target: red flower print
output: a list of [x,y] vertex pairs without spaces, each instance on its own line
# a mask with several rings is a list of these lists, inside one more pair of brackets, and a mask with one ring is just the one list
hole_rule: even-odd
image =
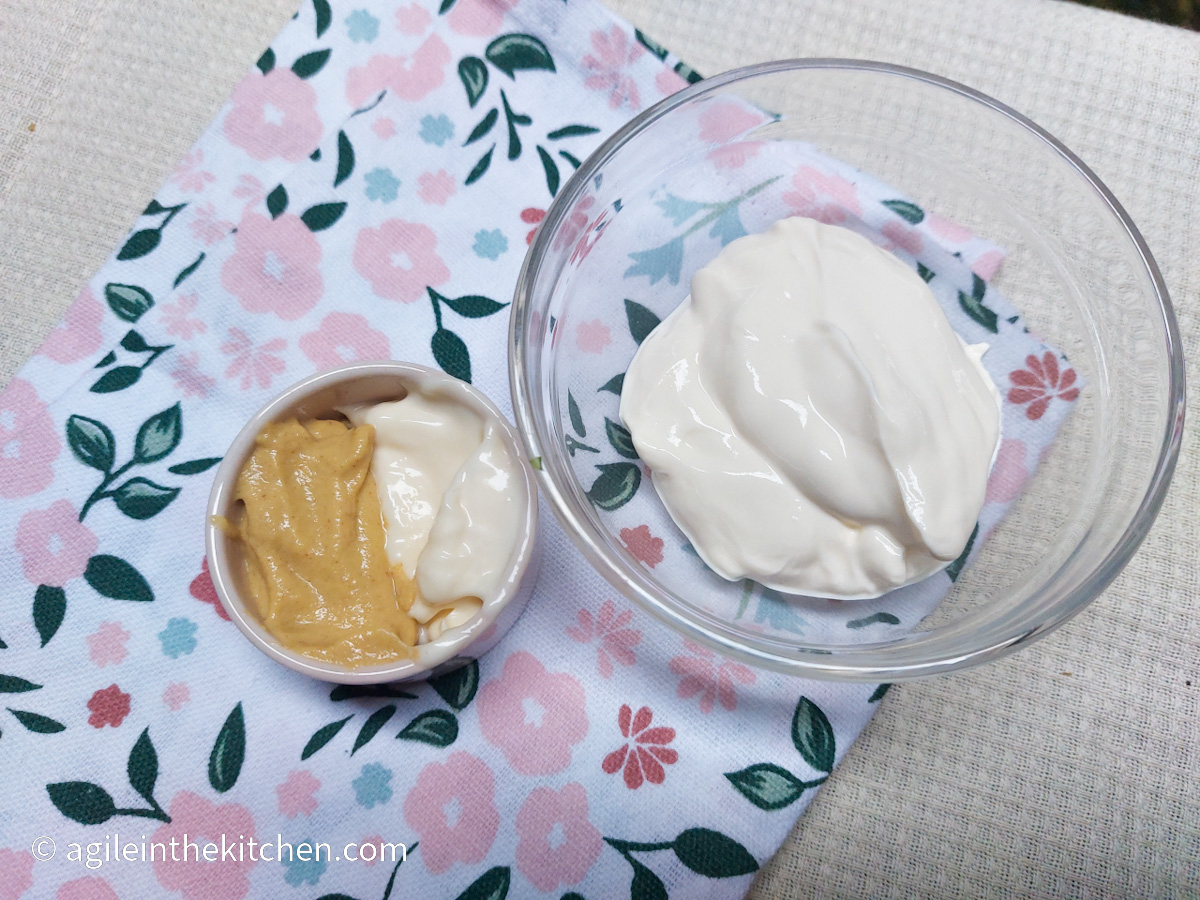
[[664,540],[653,536],[647,525],[640,525],[633,529],[625,528],[620,531],[619,536],[633,557],[651,568],[663,561]]
[[87,703],[87,708],[92,712],[88,720],[89,724],[98,729],[108,725],[119,727],[130,712],[131,706],[131,696],[121,691],[115,683],[106,688],[96,691]]
[[526,239],[527,245],[530,245],[537,230],[537,225],[541,222],[545,215],[546,210],[538,208],[527,208],[521,211],[520,216],[521,220],[527,224],[535,225],[527,234]]
[[1074,386],[1077,375],[1071,367],[1060,371],[1058,361],[1053,351],[1045,351],[1040,359],[1032,354],[1026,357],[1025,363],[1027,368],[1012,371],[1009,376],[1013,386],[1007,396],[1008,402],[1016,404],[1030,403],[1025,413],[1028,419],[1037,420],[1045,413],[1052,399],[1056,397],[1068,402],[1074,401],[1079,395],[1079,389]]
[[748,667],[727,660],[709,649],[689,641],[683,641],[689,655],[674,656],[669,663],[670,672],[681,677],[677,690],[677,696],[682,699],[689,699],[698,694],[701,713],[710,714],[717,699],[725,710],[732,711],[736,709],[737,703],[734,683],[753,684],[756,679],[755,673]]
[[578,611],[578,625],[566,627],[566,632],[573,640],[586,644],[597,642],[597,669],[602,678],[610,678],[613,672],[613,661],[626,666],[633,666],[637,660],[633,650],[642,640],[641,630],[627,627],[634,617],[632,611],[627,609],[618,614],[612,601],[606,600],[601,606],[598,616],[594,618],[586,608]]
[[611,775],[624,768],[624,783],[630,789],[636,789],[646,781],[660,785],[665,779],[664,765],[674,764],[678,759],[678,752],[666,746],[674,740],[676,735],[675,729],[662,726],[651,728],[652,712],[649,707],[641,707],[634,715],[629,705],[622,705],[618,714],[618,723],[622,736],[629,739],[627,743],[607,755],[602,762],[602,770]]
[[210,575],[207,557],[202,559],[202,570],[191,582],[189,586],[189,594],[201,602],[211,604],[218,615],[226,621],[230,621],[230,617],[217,597],[216,591]]

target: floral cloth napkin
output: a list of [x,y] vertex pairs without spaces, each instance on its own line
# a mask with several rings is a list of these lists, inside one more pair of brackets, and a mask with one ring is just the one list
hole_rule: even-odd
[[[244,80],[50,338],[0,396],[0,584],[0,750],[10,776],[0,816],[0,897],[110,898],[115,897],[676,897],[741,895],[868,719],[886,687],[806,683],[745,667],[688,643],[631,607],[595,574],[549,515],[542,516],[542,576],[525,616],[485,659],[428,684],[351,689],[310,681],[270,662],[239,635],[218,604],[205,566],[202,527],[211,470],[244,420],[289,382],[345,360],[394,357],[434,365],[476,383],[507,411],[506,307],[527,241],[554,193],[597,142],[645,106],[682,86],[691,71],[595,3],[577,0],[367,0],[350,5],[308,0]],[[1020,361],[1001,386],[1028,431],[1005,438],[989,495],[995,505],[1011,501],[1077,390],[1072,369],[1004,318],[981,278],[960,304]],[[906,202],[894,201],[882,226],[898,246],[981,247],[971,261],[987,277],[986,244]],[[796,174],[795,195],[813,213],[852,201],[845,183]],[[620,532],[633,553],[653,567],[664,554],[662,527],[633,522]],[[616,338],[601,322],[574,335],[582,353]]]

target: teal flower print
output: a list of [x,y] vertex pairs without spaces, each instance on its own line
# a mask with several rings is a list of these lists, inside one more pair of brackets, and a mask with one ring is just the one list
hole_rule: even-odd
[[388,204],[397,198],[400,180],[387,168],[380,167],[368,172],[364,177],[366,185],[365,193],[367,198],[373,201],[377,200]]
[[390,783],[393,774],[390,770],[378,763],[371,763],[364,766],[359,776],[352,783],[358,804],[368,809],[381,804],[387,803],[391,798],[393,793]]
[[796,634],[803,634],[806,622],[802,617],[798,615],[790,603],[778,592],[772,589],[764,587],[755,613],[754,622],[760,624],[765,624],[778,631],[784,631]]
[[173,659],[192,653],[198,644],[195,635],[199,627],[187,618],[177,617],[169,620],[165,629],[158,634],[164,655]]
[[365,9],[359,9],[351,13],[345,20],[348,36],[352,41],[367,43],[374,41],[379,31],[379,20]]
[[481,258],[495,260],[508,249],[507,239],[499,229],[483,230],[476,233],[473,248],[474,253]]
[[[318,853],[318,845],[310,839],[292,843],[293,850],[289,858],[287,850],[283,850],[281,861],[287,871],[284,878],[289,885],[297,887],[304,883],[316,885],[328,866],[328,859],[324,852]],[[308,858],[301,860],[300,855]]]
[[424,142],[441,147],[454,137],[454,125],[445,114],[436,116],[427,115],[422,118],[419,135]]

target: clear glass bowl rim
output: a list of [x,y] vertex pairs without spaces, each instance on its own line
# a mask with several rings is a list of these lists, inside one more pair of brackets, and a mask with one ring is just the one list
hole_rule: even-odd
[[528,350],[523,335],[529,319],[533,287],[557,231],[595,174],[633,137],[678,107],[735,82],[781,72],[816,69],[870,72],[916,80],[973,100],[1018,124],[1054,151],[1088,183],[1121,225],[1134,246],[1157,299],[1168,360],[1167,417],[1154,470],[1141,501],[1120,539],[1082,582],[1056,601],[1051,614],[1034,628],[1001,635],[969,635],[956,650],[899,662],[888,658],[895,653],[884,643],[830,647],[728,636],[696,612],[676,605],[668,596],[637,584],[610,550],[604,535],[595,531],[582,505],[554,481],[554,465],[536,467],[537,480],[560,523],[586,558],[607,581],[649,613],[685,637],[754,666],[802,677],[863,682],[905,681],[962,669],[1000,658],[1060,627],[1099,595],[1118,575],[1142,543],[1163,503],[1180,451],[1185,411],[1185,368],[1177,320],[1160,270],[1141,233],[1113,193],[1085,163],[1053,135],[1008,105],[955,81],[917,69],[869,60],[829,58],[799,58],[773,61],[733,69],[688,86],[638,114],[587,157],[551,203],[527,253],[514,291],[509,334],[509,379],[516,424],[529,459],[547,458],[543,447],[553,446],[553,434],[536,411],[535,399],[528,386]]

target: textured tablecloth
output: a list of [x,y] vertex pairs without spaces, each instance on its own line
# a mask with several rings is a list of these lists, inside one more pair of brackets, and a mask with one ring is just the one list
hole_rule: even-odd
[[[1190,425],[1176,478],[1159,522],[1128,570],[1105,595],[1059,633],[1030,649],[985,669],[896,688],[751,896],[1032,895],[1177,896],[1200,893],[1200,794],[1194,783],[1200,756],[1200,568],[1195,517],[1200,481]],[[1174,296],[1189,360],[1200,348],[1200,263],[1193,249],[1200,235],[1200,36],[1046,0],[871,2],[769,0],[744,5],[713,0],[611,0],[613,7],[704,72],[785,56],[856,56],[917,66],[971,84],[1028,114],[1078,152],[1114,190],[1144,232]],[[97,268],[254,58],[294,10],[294,0],[246,0],[242,3],[11,1],[0,9],[0,299],[0,379],[6,380],[54,325],[85,279]]]

